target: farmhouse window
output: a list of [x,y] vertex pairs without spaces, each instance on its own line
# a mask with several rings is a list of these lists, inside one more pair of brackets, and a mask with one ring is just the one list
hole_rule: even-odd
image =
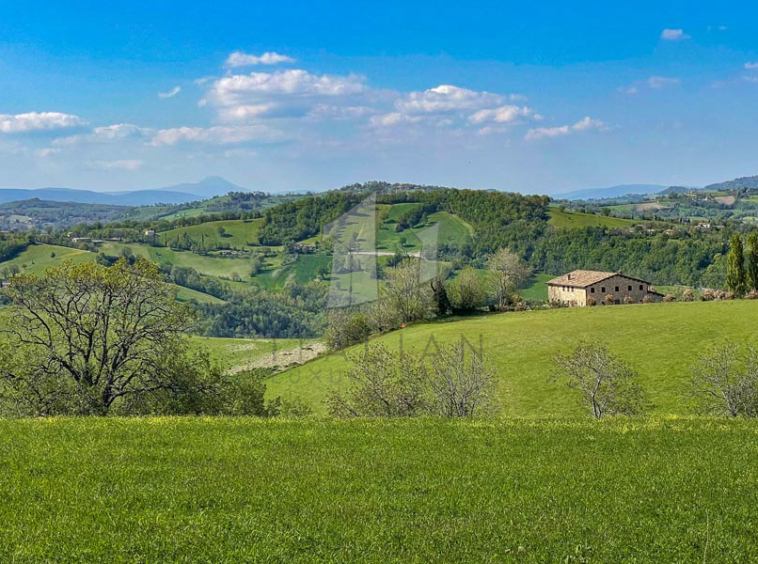
[[619,286],[616,286],[615,289],[616,292],[620,291],[619,290]]
[[595,289],[594,287],[590,289],[591,293],[595,293]]
[[643,285],[639,285],[639,290],[643,290]]
[[632,291],[632,287],[630,284],[628,287],[628,291]]
[[604,293],[605,291],[605,287],[601,287],[601,292]]

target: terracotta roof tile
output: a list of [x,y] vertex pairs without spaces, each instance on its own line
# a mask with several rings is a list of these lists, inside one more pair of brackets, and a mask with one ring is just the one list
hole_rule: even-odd
[[586,287],[621,273],[583,270],[575,270],[570,273],[554,278],[546,283],[550,285],[556,285],[576,287]]

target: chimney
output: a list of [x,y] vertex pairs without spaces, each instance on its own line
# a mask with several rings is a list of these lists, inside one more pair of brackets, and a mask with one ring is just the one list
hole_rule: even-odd
[[567,279],[570,280],[571,280],[571,273],[568,273],[567,275]]

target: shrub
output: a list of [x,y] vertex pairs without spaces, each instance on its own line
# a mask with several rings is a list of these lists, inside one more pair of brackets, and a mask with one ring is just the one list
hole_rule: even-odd
[[687,288],[682,294],[682,301],[687,302],[693,302],[695,299],[695,294],[692,289]]
[[713,349],[705,354],[693,368],[693,377],[691,381],[689,393],[695,402],[696,411],[707,414],[734,417],[742,416],[754,418],[758,416],[758,349],[751,345],[740,346],[732,342],[729,342],[719,348]]
[[588,297],[586,301],[586,305],[590,307],[596,306],[597,304],[597,302],[595,298],[593,297]]
[[758,291],[754,289],[750,291],[745,295],[745,299],[753,300],[758,299]]
[[634,415],[643,410],[647,404],[646,394],[638,382],[639,378],[631,366],[614,357],[602,346],[587,344],[581,344],[571,354],[557,357],[555,361],[559,370],[553,377],[554,380],[565,377],[569,388],[580,392],[582,405],[591,411],[594,418],[599,419],[606,415]]
[[364,313],[345,309],[336,309],[329,312],[327,323],[327,328],[324,334],[324,338],[329,351],[336,351],[358,343],[363,342],[369,337],[372,332],[372,326],[370,320]]
[[650,294],[646,294],[643,298],[642,302],[646,304],[653,303],[653,299]]
[[675,301],[675,299],[673,295],[668,294],[663,297],[662,301],[668,303]]
[[712,289],[705,289],[702,293],[702,297],[703,301],[713,301],[717,299],[716,291]]
[[633,304],[635,303],[633,298],[631,296],[627,296],[623,298],[623,303],[627,305]]
[[736,296],[734,292],[723,292],[720,299],[728,301],[730,300],[734,300]]
[[611,294],[606,294],[603,299],[604,304],[607,305],[613,305],[614,303],[614,296]]

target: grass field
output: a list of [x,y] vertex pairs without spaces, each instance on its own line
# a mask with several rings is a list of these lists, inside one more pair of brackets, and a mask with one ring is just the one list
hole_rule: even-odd
[[0,500],[0,559],[5,562],[378,562],[602,562],[755,562],[758,558],[756,491],[758,487],[758,425],[747,421],[661,420],[458,422],[436,421],[275,421],[223,418],[95,419],[0,420]]
[[550,216],[549,223],[555,227],[564,228],[604,227],[619,228],[630,227],[640,223],[642,221],[625,219],[579,212],[567,211],[562,211],[556,207],[549,210]]
[[283,353],[311,345],[314,340],[282,339],[269,339],[261,338],[251,339],[217,338],[194,336],[189,336],[190,343],[194,346],[202,347],[207,350],[212,360],[220,364],[226,369],[233,369],[250,365],[262,359],[270,360],[272,366],[277,364],[279,357]]
[[528,301],[547,301],[548,297],[548,287],[545,283],[556,276],[540,273],[533,276],[530,284],[525,288],[518,291],[522,298]]
[[[413,326],[381,336],[378,340],[395,349],[402,345],[406,354],[435,354],[435,343],[458,341],[463,337],[475,347],[480,348],[497,374],[500,411],[505,416],[532,417],[559,416],[585,416],[574,396],[562,382],[549,382],[555,355],[569,351],[582,341],[603,343],[637,370],[655,405],[653,412],[661,414],[687,414],[690,410],[685,403],[684,394],[692,365],[707,347],[733,337],[755,341],[758,337],[758,326],[754,321],[758,315],[758,301],[738,301],[646,304],[605,307],[563,309],[489,315]],[[294,394],[322,412],[330,390],[337,389],[346,382],[345,372],[350,365],[341,353],[318,359],[301,367],[272,377],[268,382],[270,395]]]
[[[257,233],[264,222],[263,218],[253,220],[227,220],[208,222],[201,224],[186,227],[182,227],[159,233],[161,243],[167,244],[171,241],[182,237],[185,233],[195,241],[205,241],[206,248],[223,244],[240,249],[249,249],[251,245],[258,245]],[[218,233],[221,227],[225,232],[223,236]]]
[[[0,270],[16,264],[24,273],[42,275],[47,269],[62,265],[65,261],[75,264],[96,261],[96,254],[83,250],[51,245],[30,245],[27,249],[12,260],[0,262]],[[194,300],[200,303],[222,303],[223,301],[213,296],[191,289],[177,286],[177,296],[179,300],[186,301]],[[168,249],[157,249],[151,254],[152,247],[141,245],[127,245],[138,255],[155,260],[153,257],[160,251],[169,251],[173,257],[176,253]],[[104,247],[113,254],[118,255],[125,244],[106,243]]]

